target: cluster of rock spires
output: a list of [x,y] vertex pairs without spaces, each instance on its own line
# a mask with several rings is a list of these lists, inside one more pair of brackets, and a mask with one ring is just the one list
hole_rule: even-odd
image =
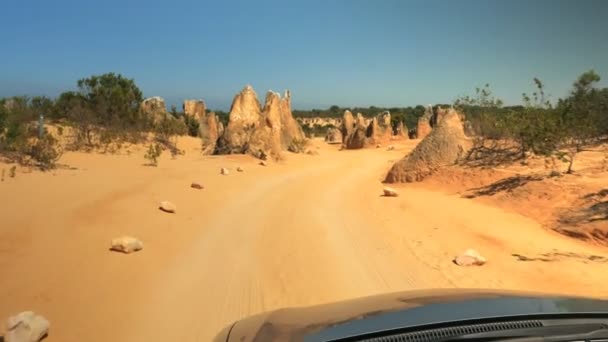
[[[329,130],[325,141],[332,142],[336,142],[337,138],[341,136],[343,147],[347,149],[358,149],[387,142],[393,137],[393,129],[391,123],[391,114],[387,111],[381,113],[371,119],[364,118],[361,113],[357,113],[355,118],[350,111],[345,110],[342,121],[339,127],[339,133],[334,130]],[[396,135],[407,138],[407,129],[401,121],[397,128]]]
[[305,127],[312,128],[316,125],[323,127],[329,126],[338,127],[341,125],[342,121],[340,118],[317,117],[316,117],[310,118],[298,118],[296,119],[300,125]]
[[[266,95],[264,106],[261,105],[253,88],[248,85],[234,97],[230,111],[228,124],[225,128],[214,112],[208,112],[203,100],[186,100],[183,106],[184,114],[198,121],[199,125],[199,135],[203,141],[202,146],[203,154],[222,154],[245,153],[253,155],[261,159],[266,159],[269,155],[276,158],[294,142],[305,138],[303,131],[298,123],[293,117],[291,110],[291,94],[287,90],[283,96],[270,90]],[[161,97],[153,97],[143,101],[141,105],[142,110],[153,118],[154,123],[168,115],[164,102]]]
[[402,182],[409,182],[420,181],[440,168],[449,165],[453,164],[466,155],[472,144],[471,140],[465,135],[462,115],[452,108],[445,110],[438,107],[436,116],[429,118],[429,126],[432,119],[438,123],[415,148],[412,152],[392,166],[384,181],[389,183]]
[[426,107],[425,112],[422,117],[420,117],[417,123],[416,133],[417,139],[424,139],[432,130],[432,126],[434,126],[438,121],[435,116],[431,105]]
[[224,129],[223,124],[219,120],[215,112],[207,112],[206,103],[202,100],[185,100],[183,106],[184,115],[188,116],[196,120],[199,124],[199,135],[202,140],[202,150],[203,154],[208,155],[214,153],[217,141],[223,133]]
[[295,140],[304,140],[304,134],[300,126],[293,117],[291,110],[291,95],[289,91],[285,92],[284,96],[272,91],[267,92],[263,108],[257,98],[257,95],[251,86],[246,86],[234,99],[230,111],[228,125],[217,141],[215,149],[215,154],[247,153],[264,160],[269,156],[278,158],[282,150],[286,150]]

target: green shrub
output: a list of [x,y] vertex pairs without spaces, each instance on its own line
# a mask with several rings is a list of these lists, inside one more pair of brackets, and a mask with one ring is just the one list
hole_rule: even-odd
[[188,135],[194,137],[198,137],[199,135],[199,131],[200,125],[199,121],[195,118],[188,115],[183,116],[185,124],[187,127],[187,131]]
[[158,164],[158,159],[161,155],[163,151],[163,146],[157,143],[155,144],[150,144],[147,151],[144,156],[145,159],[149,162],[148,165],[151,166],[157,166]]
[[41,139],[36,139],[35,142],[30,145],[28,154],[33,160],[36,164],[39,167],[43,170],[51,169],[55,167],[57,162],[61,156],[62,152],[57,141],[53,136],[49,134],[45,134]]
[[288,151],[295,153],[303,153],[308,145],[309,144],[309,140],[305,138],[301,139],[294,138],[292,140],[288,146]]
[[186,125],[182,120],[174,118],[170,116],[166,116],[156,124],[154,132],[155,132],[155,139],[158,144],[160,144],[171,152],[172,156],[184,153],[177,148],[177,137],[181,135],[186,135],[188,131],[188,127]]

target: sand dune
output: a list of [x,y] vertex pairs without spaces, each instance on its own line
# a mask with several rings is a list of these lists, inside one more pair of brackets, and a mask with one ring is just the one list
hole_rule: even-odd
[[[19,173],[0,184],[0,267],[2,268],[0,318],[27,309],[41,313],[51,321],[50,341],[207,341],[232,321],[260,312],[288,306],[310,305],[387,292],[434,287],[464,287],[537,290],[601,296],[608,295],[607,275],[597,270],[608,257],[607,249],[571,239],[541,227],[535,220],[485,204],[416,186],[396,185],[401,195],[396,198],[382,197],[382,180],[392,163],[414,147],[417,141],[402,142],[393,152],[380,149],[338,152],[338,147],[314,141],[320,148],[317,156],[287,154],[287,160],[262,167],[249,156],[201,156],[195,139],[185,139],[180,146],[187,154],[173,159],[163,154],[158,167],[144,167],[143,149],[132,149],[131,155],[66,154],[61,161],[70,167],[48,172]],[[144,250],[128,255],[108,251],[110,239],[123,235],[137,236],[144,242]],[[453,256],[471,246],[489,259],[484,267],[460,268],[451,262]],[[171,215],[158,210],[158,203],[165,199],[177,204],[177,212]],[[235,172],[238,165],[246,171],[220,175],[221,166]],[[205,185],[203,191],[189,188],[193,181]]]

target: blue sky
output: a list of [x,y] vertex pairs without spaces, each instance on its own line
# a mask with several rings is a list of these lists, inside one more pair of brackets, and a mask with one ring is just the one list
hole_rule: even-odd
[[324,107],[334,104],[345,106],[398,106],[450,102],[460,95],[471,94],[476,86],[490,83],[494,92],[509,104],[520,103],[522,92],[532,90],[532,77],[538,77],[546,83],[548,91],[554,98],[563,96],[580,73],[593,68],[603,77],[601,85],[608,85],[608,1],[543,1],[539,0],[351,1],[336,0],[314,1],[139,1],[119,0],[89,1],[79,0],[3,0],[0,6],[0,96],[25,94],[54,96],[63,91],[74,89],[78,78],[113,71],[134,79],[146,96],[161,96],[175,105],[187,98],[204,98],[212,109],[227,109],[234,95],[246,84],[252,84],[262,100],[266,90],[292,89],[294,108]]

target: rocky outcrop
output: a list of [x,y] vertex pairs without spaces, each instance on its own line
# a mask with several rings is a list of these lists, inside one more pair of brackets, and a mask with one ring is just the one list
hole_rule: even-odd
[[392,131],[391,120],[391,115],[389,111],[384,111],[374,118],[374,132],[373,137],[373,142],[377,144],[380,143],[385,143],[391,140],[392,135],[393,135]]
[[248,144],[248,148],[247,152],[261,159],[265,159],[269,155],[276,157],[280,155],[282,143],[282,118],[280,105],[281,99],[279,94],[271,91],[269,91],[266,96],[264,107],[260,119],[260,121],[252,135]]
[[219,122],[217,116],[214,112],[210,112],[202,115],[199,119],[199,135],[202,141],[202,154],[207,155],[213,154],[215,150],[216,146],[218,140],[221,135],[221,122]]
[[383,190],[383,195],[386,197],[396,197],[398,196],[398,192],[394,189],[389,187],[384,187]]
[[367,127],[365,118],[363,117],[361,113],[357,113],[357,117],[356,118],[354,127],[350,135],[347,137],[345,147],[347,149],[359,149],[365,147],[367,143]]
[[338,118],[318,117],[314,117],[312,118],[297,118],[296,120],[301,126],[310,128],[314,128],[316,125],[322,127],[330,126],[331,127],[340,127],[342,123],[342,119]]
[[407,127],[403,122],[404,121],[400,121],[396,129],[396,135],[403,138],[409,139],[409,133]]
[[475,250],[471,249],[468,249],[459,255],[454,258],[453,261],[456,265],[463,266],[483,266],[486,262],[486,258],[481,255]]
[[453,164],[466,154],[471,146],[471,141],[465,136],[461,116],[454,109],[449,109],[438,123],[436,128],[418,144],[412,152],[393,166],[385,178],[385,182],[391,183],[398,182],[409,182],[420,181],[440,168],[447,165]]
[[301,127],[298,123],[294,118],[291,109],[291,94],[289,90],[286,90],[283,97],[279,100],[281,127],[281,145],[283,149],[288,148],[292,144],[294,140],[300,141],[305,138],[304,133]]
[[347,140],[352,134],[355,126],[355,122],[354,118],[352,114],[349,110],[345,110],[343,117],[342,123],[340,127],[341,135],[342,133],[343,145],[347,146],[346,145]]
[[123,236],[118,238],[112,239],[110,250],[120,252],[127,254],[134,252],[139,251],[143,249],[143,243],[136,238],[128,236]]
[[159,209],[162,211],[169,213],[175,213],[176,211],[176,205],[169,201],[161,201],[159,205]]
[[433,112],[432,107],[430,104],[426,109],[424,114],[423,116],[419,118],[417,125],[416,131],[416,135],[418,139],[424,139],[432,130],[431,121],[432,123],[433,117]]
[[183,104],[183,110],[184,114],[193,118],[199,121],[203,118],[206,113],[206,106],[203,100],[185,100]]
[[228,124],[218,141],[215,151],[218,154],[244,153],[248,151],[250,138],[260,123],[261,115],[261,107],[256,94],[252,87],[248,85],[235,96],[232,103],[230,111]]
[[48,320],[42,316],[38,315],[31,311],[26,311],[10,317],[6,320],[6,331],[3,338],[0,339],[9,342],[38,342],[48,335],[50,324]]
[[364,118],[361,113],[358,113],[356,119],[352,119],[352,115],[349,111],[345,111],[344,117],[342,123],[341,130],[344,148],[349,149],[360,149],[368,146],[372,146],[388,142],[392,136],[392,128],[390,122],[390,113],[384,112],[373,118]]
[[[235,98],[231,107],[228,124],[218,140],[215,150],[215,154],[242,153],[247,153],[264,160],[268,156],[279,158],[282,150],[286,149],[295,141],[300,141],[304,140],[304,134],[299,124],[293,117],[291,109],[291,95],[288,90],[283,97],[271,90],[267,93],[263,109],[261,106],[252,87],[246,86]],[[218,134],[222,127],[218,125]]]
[[160,97],[151,97],[141,101],[140,108],[144,115],[151,119],[154,124],[156,124],[162,120],[166,118],[171,116],[167,111],[164,99]]
[[218,131],[218,136],[220,137],[224,134],[225,128],[224,130],[224,125],[216,116]]
[[377,117],[374,117],[373,119],[366,121],[367,128],[366,133],[366,135],[369,139],[369,143],[374,144],[376,144],[380,142],[380,135],[381,135],[378,123],[378,121]]
[[342,134],[340,130],[336,128],[329,128],[327,132],[325,139],[325,141],[329,144],[338,144],[342,143]]
[[433,128],[435,126],[447,115],[448,111],[447,109],[443,109],[442,107],[438,106],[434,114],[434,116],[432,122],[431,120]]

